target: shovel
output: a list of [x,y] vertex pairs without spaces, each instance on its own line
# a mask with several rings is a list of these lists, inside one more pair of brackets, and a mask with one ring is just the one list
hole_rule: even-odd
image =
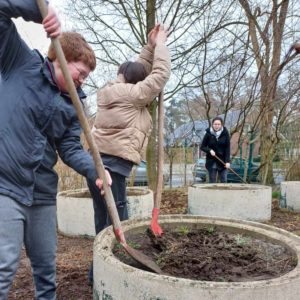
[[[82,127],[92,154],[99,179],[100,177],[103,181],[103,189],[105,193],[104,197],[106,204],[112,223],[115,236],[118,241],[132,258],[153,271],[162,275],[162,271],[154,261],[141,252],[134,249],[127,244],[122,228],[111,189],[107,182],[105,172],[102,161],[90,130],[89,125],[84,113],[73,81],[68,69],[66,60],[60,43],[58,38],[52,38],[51,41],[56,53],[57,58],[59,62],[66,82],[68,87],[68,91],[71,97],[72,101],[77,113],[78,118]],[[47,14],[48,9],[44,0],[36,0],[42,16],[44,18]]]
[[[237,173],[231,168],[229,167],[228,169],[233,173],[239,178],[240,178],[243,183],[248,184],[248,182],[247,182]],[[216,155],[214,157],[219,161],[225,166],[226,165],[225,162]]]
[[164,99],[163,92],[159,93],[158,114],[158,153],[157,174],[157,178],[156,191],[154,195],[154,206],[152,212],[152,218],[150,227],[152,231],[155,236],[160,236],[164,233],[162,229],[158,223],[158,218],[161,199],[162,195],[163,179],[163,157],[164,153],[163,144],[163,138],[164,116],[164,109],[163,105]]

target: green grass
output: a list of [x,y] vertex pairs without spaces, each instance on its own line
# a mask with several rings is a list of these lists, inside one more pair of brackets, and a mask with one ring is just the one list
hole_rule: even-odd
[[212,225],[212,226],[207,227],[206,230],[209,234],[213,234],[216,230],[215,226]]
[[183,235],[187,235],[190,231],[189,227],[187,226],[180,226],[178,229],[179,234]]
[[279,199],[280,197],[280,191],[273,191],[272,194],[272,198],[276,198]]
[[242,246],[244,246],[250,243],[251,239],[250,237],[246,237],[242,235],[238,234],[234,236],[235,241],[237,245]]

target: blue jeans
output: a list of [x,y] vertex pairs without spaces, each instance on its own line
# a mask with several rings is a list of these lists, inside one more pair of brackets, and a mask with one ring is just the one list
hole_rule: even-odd
[[216,183],[217,181],[217,175],[221,183],[226,183],[227,181],[227,174],[228,170],[226,168],[221,170],[218,170],[217,168],[213,168],[208,171],[209,175],[209,183]]
[[[101,230],[102,230],[112,224],[106,207],[105,201],[94,181],[87,180],[87,182],[91,195],[93,199],[94,215],[95,229],[97,235]],[[121,221],[128,219],[128,214],[126,194],[126,177],[117,173],[109,171],[112,179],[112,184],[111,188],[114,199],[119,216]],[[93,279],[93,267],[91,264],[88,277],[91,282]]]
[[56,239],[56,206],[34,206],[28,207],[21,204],[9,197],[0,194],[0,300],[7,300],[9,290],[18,267],[20,254],[24,242],[26,253],[30,260],[33,273],[35,288],[35,299],[47,299],[51,300],[56,299],[56,250],[57,246]]

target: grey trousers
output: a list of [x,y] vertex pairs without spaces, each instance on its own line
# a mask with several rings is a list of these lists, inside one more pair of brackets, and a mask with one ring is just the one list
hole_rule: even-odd
[[56,251],[57,247],[56,224],[56,206],[35,206],[27,207],[8,197],[0,194],[0,300],[7,300],[9,290],[18,267],[20,254],[24,242],[26,253],[30,260],[32,269],[35,286],[35,296],[37,300],[52,299],[56,299]]

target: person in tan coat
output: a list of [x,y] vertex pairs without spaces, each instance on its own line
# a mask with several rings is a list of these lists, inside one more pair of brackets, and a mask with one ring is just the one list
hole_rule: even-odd
[[[152,31],[148,34],[148,43],[142,49],[138,59],[134,62],[126,62],[119,67],[117,79],[108,83],[98,91],[97,98],[97,113],[92,132],[96,144],[98,148],[105,167],[109,172],[112,178],[112,191],[119,215],[121,221],[128,219],[128,215],[126,199],[126,177],[129,176],[134,164],[138,165],[147,146],[148,140],[152,127],[152,120],[149,112],[148,107],[154,99],[162,90],[170,76],[171,63],[169,50],[165,44],[167,39],[167,31],[163,25],[156,25]],[[93,198],[95,227],[96,234],[111,224],[104,200],[93,182],[88,180],[88,185]],[[93,278],[92,265],[89,272],[89,280],[91,284]]]

